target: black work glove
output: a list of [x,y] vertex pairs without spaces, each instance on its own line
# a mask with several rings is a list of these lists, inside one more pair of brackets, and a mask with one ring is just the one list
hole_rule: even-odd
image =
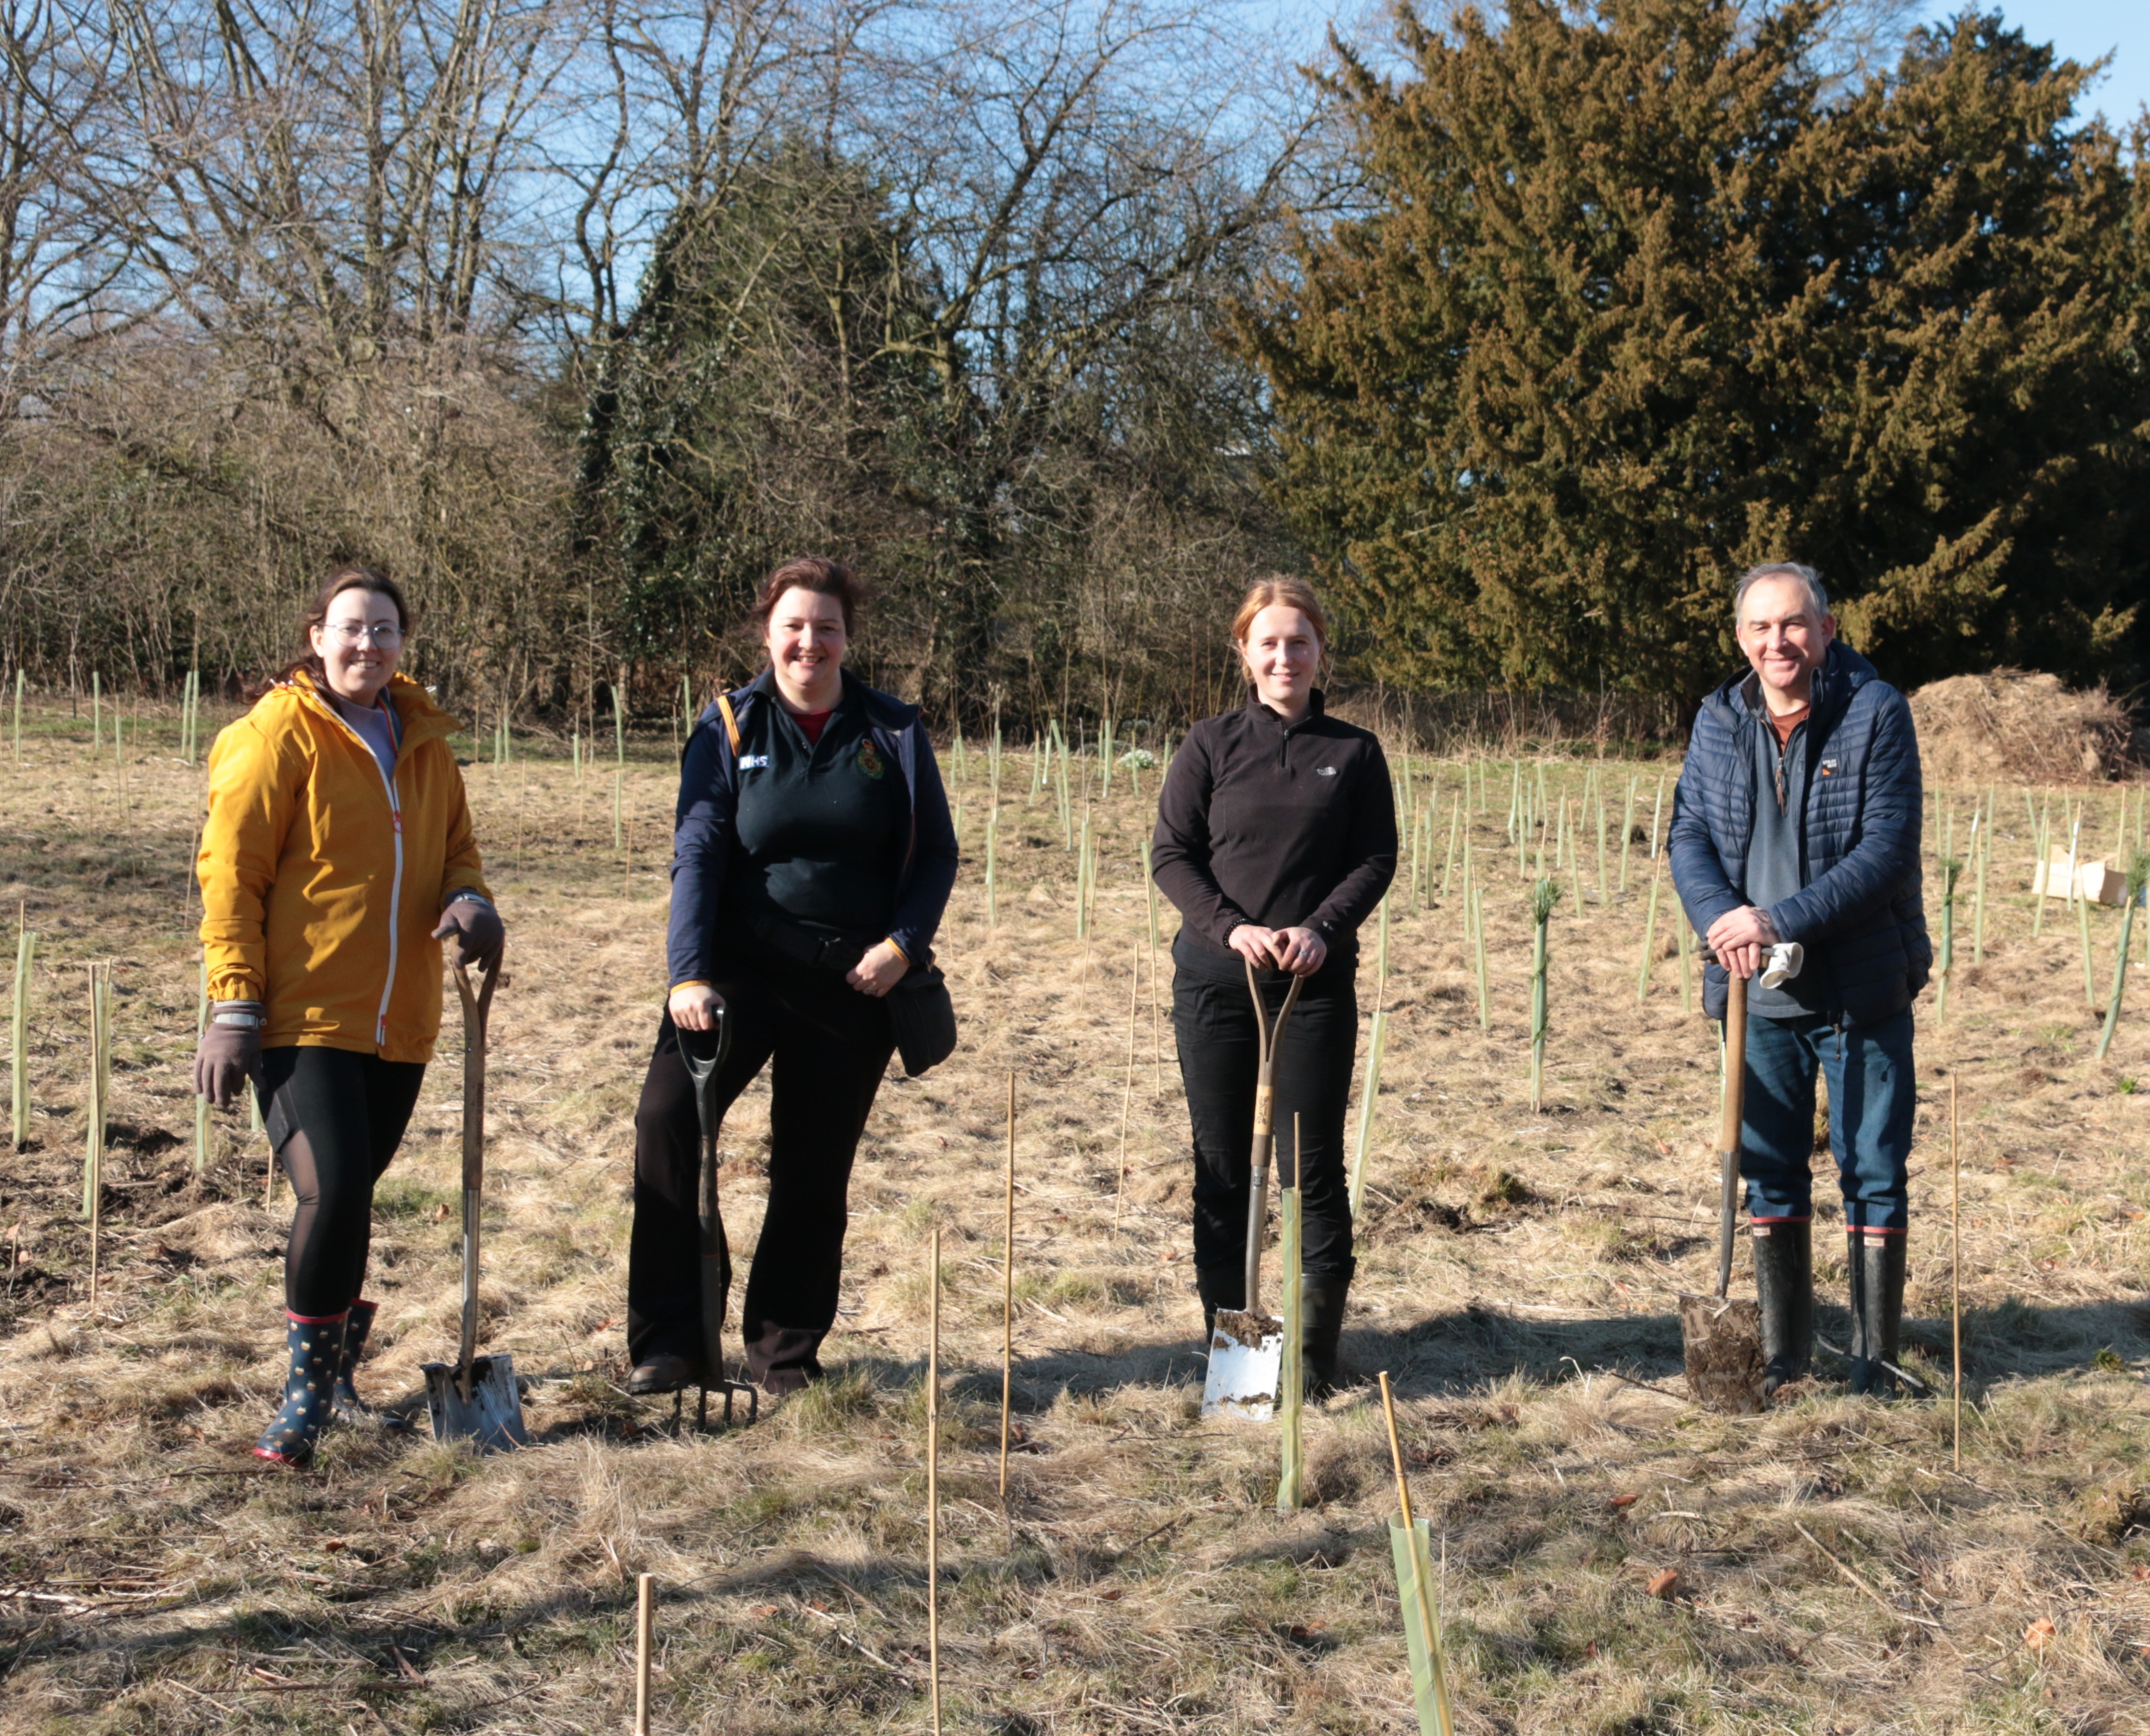
[[246,1081],[259,1072],[262,1047],[261,1026],[265,1009],[259,1002],[223,1002],[212,1003],[209,1019],[200,1037],[194,1066],[194,1087],[197,1096],[206,1098],[220,1110],[230,1109],[236,1103]]
[[497,967],[504,946],[505,932],[502,920],[490,902],[473,896],[457,897],[443,908],[438,925],[432,932],[433,937],[454,941],[449,961],[460,969],[479,964],[488,972]]

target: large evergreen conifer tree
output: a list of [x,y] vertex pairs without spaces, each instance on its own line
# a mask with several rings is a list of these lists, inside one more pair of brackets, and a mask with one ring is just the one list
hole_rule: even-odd
[[2113,138],[2071,117],[2087,72],[1976,14],[1918,36],[1895,70],[1834,95],[1815,68],[1816,5],[1746,8],[1719,0],[1513,0],[1497,22],[1465,10],[1439,30],[1398,9],[1408,75],[1391,81],[1348,54],[1334,87],[1355,124],[1372,199],[1360,220],[1302,239],[1295,265],[1244,314],[1241,337],[1269,375],[1281,431],[1279,496],[1345,597],[1370,672],[1399,684],[1607,686],[1694,697],[1729,667],[1729,579],[1754,559],[1791,556],[1823,568],[1850,637],[1904,683],[1998,662],[2026,662],[2079,678],[2130,673],[2146,575],[2146,394],[2127,179]]

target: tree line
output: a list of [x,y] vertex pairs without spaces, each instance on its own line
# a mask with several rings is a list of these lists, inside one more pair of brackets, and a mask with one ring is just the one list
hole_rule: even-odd
[[414,671],[467,713],[564,718],[608,709],[615,684],[648,705],[753,667],[737,625],[760,573],[804,549],[856,558],[878,591],[859,662],[941,720],[1088,714],[1179,724],[1231,700],[1223,627],[1244,584],[1264,571],[1313,572],[1340,602],[1340,674],[1412,692],[1541,688],[1688,698],[1725,664],[1724,586],[1747,559],[1792,551],[1824,568],[1855,638],[1918,675],[2011,660],[2125,681],[2142,665],[2146,396],[2143,147],[2077,114],[2087,72],[1977,14],[1907,34],[1901,0],[1854,7],[1612,0],[1390,17],[1302,68],[1223,0],[1051,0],[1019,13],[968,0],[361,0],[304,8],[260,0],[0,0],[0,659],[43,688],[174,691],[190,668],[227,689],[280,661],[308,585],[334,560],[368,559],[407,581],[421,617]]

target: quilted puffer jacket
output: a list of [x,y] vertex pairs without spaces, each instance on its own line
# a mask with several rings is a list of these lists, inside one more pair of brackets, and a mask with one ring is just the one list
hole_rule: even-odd
[[[1767,911],[1781,939],[1800,942],[1827,967],[1833,988],[1832,1020],[1849,1024],[1875,1022],[1905,1010],[1929,979],[1933,956],[1923,911],[1920,873],[1922,784],[1915,729],[1908,703],[1860,654],[1837,643],[1815,674],[1805,749],[1806,785],[1801,845],[1803,890]],[[1757,802],[1754,731],[1768,726],[1751,712],[1740,690],[1751,676],[1743,670],[1712,691],[1698,714],[1676,794],[1668,847],[1675,886],[1697,934],[1747,901],[1741,887]],[[1722,1018],[1727,1002],[1726,974],[1713,962],[1704,967],[1704,1008],[1709,1017]]]

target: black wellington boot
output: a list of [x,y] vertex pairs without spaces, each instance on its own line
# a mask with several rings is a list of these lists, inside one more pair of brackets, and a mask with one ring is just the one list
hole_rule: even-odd
[[1199,1297],[1204,1311],[1204,1346],[1206,1350],[1214,1337],[1215,1316],[1219,1309],[1238,1310],[1244,1305],[1244,1271],[1237,1266],[1229,1268],[1198,1267],[1195,1274]]
[[1350,1277],[1338,1274],[1303,1274],[1300,1281],[1300,1331],[1305,1395],[1318,1399],[1329,1395],[1340,1384],[1340,1340],[1345,1315]]
[[1766,1364],[1763,1388],[1765,1397],[1806,1373],[1810,1361],[1813,1340],[1813,1293],[1810,1221],[1801,1219],[1752,1224],[1751,1237]]
[[1865,1395],[1869,1390],[1866,1341],[1866,1315],[1863,1301],[1865,1276],[1861,1258],[1863,1241],[1861,1232],[1855,1229],[1846,1232],[1847,1306],[1849,1315],[1849,1357],[1850,1367],[1847,1380],[1848,1390],[1854,1395]]
[[1898,1379],[1887,1365],[1900,1363],[1900,1329],[1906,1272],[1906,1237],[1900,1233],[1870,1238],[1855,1238],[1853,1244],[1855,1306],[1855,1352],[1865,1360],[1855,1363],[1853,1390],[1885,1399],[1895,1397],[1900,1390]]
[[280,1410],[253,1450],[256,1456],[288,1466],[303,1466],[310,1459],[316,1441],[331,1414],[332,1384],[346,1319],[342,1315],[315,1320],[287,1315],[287,1347],[290,1364]]

